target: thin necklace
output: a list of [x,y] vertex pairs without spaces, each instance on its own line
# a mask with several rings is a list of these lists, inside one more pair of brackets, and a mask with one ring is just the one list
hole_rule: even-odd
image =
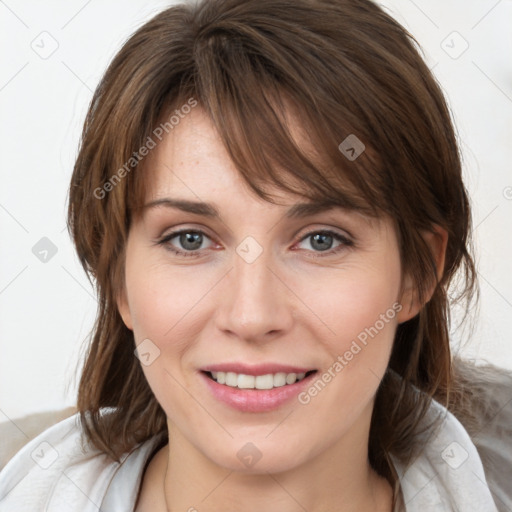
[[167,500],[166,487],[165,485],[168,468],[168,464],[169,464],[168,460],[169,460],[167,456],[166,466],[164,474],[163,483],[163,487],[164,499],[166,508],[166,512],[170,512],[169,506]]

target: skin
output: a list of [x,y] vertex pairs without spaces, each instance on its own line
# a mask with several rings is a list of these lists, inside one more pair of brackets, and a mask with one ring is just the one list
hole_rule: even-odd
[[[136,511],[251,511],[310,512],[343,511],[390,511],[392,492],[389,483],[373,471],[368,462],[368,438],[375,393],[387,366],[397,325],[416,315],[420,308],[406,275],[404,293],[400,295],[401,267],[396,235],[389,219],[370,220],[357,213],[336,208],[301,219],[286,219],[285,210],[304,199],[275,190],[278,206],[261,200],[243,182],[206,115],[197,107],[153,150],[147,161],[151,188],[146,201],[169,197],[214,203],[221,214],[218,220],[162,206],[148,208],[132,224],[127,243],[125,292],[118,299],[119,312],[138,344],[148,338],[160,351],[159,357],[143,369],[152,390],[167,415],[170,442],[154,456],[145,473]],[[294,399],[274,411],[262,413],[239,412],[214,399],[197,372],[201,366],[230,361],[254,363],[273,362],[315,368],[322,374],[349,349],[353,340],[396,303],[404,306],[306,406]],[[185,228],[205,232],[198,257],[175,256],[168,246],[186,251],[178,235],[164,245],[155,243],[173,230]],[[307,235],[327,229],[351,238],[353,247],[332,239],[332,248],[322,252]],[[237,254],[236,247],[248,236],[252,236],[264,251],[250,264]],[[441,271],[444,261],[446,234],[441,231],[427,238]],[[236,453],[250,441],[263,456],[253,467],[245,467]]]

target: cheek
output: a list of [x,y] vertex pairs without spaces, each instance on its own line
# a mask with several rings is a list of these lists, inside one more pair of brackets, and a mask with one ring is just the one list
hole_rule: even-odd
[[187,324],[190,328],[190,323],[194,316],[194,310],[208,292],[209,288],[207,276],[203,279],[198,276],[196,271],[194,276],[190,268],[177,268],[171,269],[163,263],[149,264],[135,254],[132,259],[127,261],[127,274],[126,285],[133,325],[134,334],[136,341],[146,338],[152,339],[157,345],[161,345],[164,339],[171,337],[176,338],[176,334]]
[[194,339],[197,323],[198,304],[208,290],[204,279],[195,278],[184,268],[172,269],[160,262],[149,262],[148,256],[134,251],[126,261],[126,286],[132,321],[135,344],[145,343],[152,358],[149,365],[141,359],[143,372],[158,402],[162,405],[168,416],[180,418],[186,416],[189,399],[180,382],[186,385],[188,376],[183,374],[181,366],[183,362],[182,356],[191,346],[190,340]]
[[397,311],[400,307],[397,303],[400,274],[399,263],[392,261],[388,261],[376,266],[353,267],[331,272],[324,277],[317,275],[314,287],[304,282],[302,288],[302,294],[306,304],[311,304],[313,313],[323,322],[326,335],[323,338],[331,354],[339,354],[349,349],[352,340],[359,340],[364,346],[364,342],[377,337],[381,340],[393,338]]
[[[348,428],[370,403],[387,368],[397,324],[397,315],[402,306],[397,302],[399,286],[399,266],[396,264],[387,266],[387,271],[380,267],[369,273],[367,267],[359,273],[354,269],[334,282],[325,282],[323,287],[329,291],[323,294],[321,302],[317,300],[315,310],[320,318],[325,318],[330,333],[322,338],[325,351],[329,355],[325,360],[325,364],[312,384],[299,398],[300,403],[304,405],[310,413],[305,421],[310,423],[312,429],[318,422],[330,422],[332,429],[331,435],[335,437]],[[317,290],[314,296],[320,297]]]
[[[301,398],[301,404],[307,405],[312,417],[320,418],[324,421],[333,421],[332,410],[341,413],[332,428],[337,434],[348,427],[371,401],[386,370],[391,352],[397,324],[397,315],[401,308],[397,301],[400,283],[400,265],[398,259],[387,258],[374,265],[368,264],[346,268],[335,279],[327,277],[318,282],[308,298],[315,307],[315,313],[323,320],[329,329],[322,328],[322,332],[327,333],[322,337],[317,336],[328,356],[318,378],[321,382],[315,381]],[[311,426],[317,421],[312,419]]]

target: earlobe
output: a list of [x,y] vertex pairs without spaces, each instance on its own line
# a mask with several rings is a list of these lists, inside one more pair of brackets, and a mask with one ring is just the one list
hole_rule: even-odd
[[128,329],[133,330],[132,320],[130,310],[124,289],[118,296],[116,300],[119,313],[124,323]]
[[399,324],[407,321],[414,317],[419,311],[422,308],[417,299],[417,295],[415,287],[411,277],[408,274],[405,278],[405,282],[403,291],[399,301],[401,308],[397,316],[397,320]]
[[428,246],[435,261],[437,277],[437,282],[432,283],[423,302],[420,302],[417,291],[412,279],[409,275],[405,276],[405,282],[402,294],[399,301],[402,306],[401,310],[397,316],[398,323],[402,323],[409,320],[418,314],[422,308],[431,298],[439,281],[440,281],[444,273],[445,260],[448,237],[447,231],[442,227],[435,225],[431,231],[423,232],[422,236]]

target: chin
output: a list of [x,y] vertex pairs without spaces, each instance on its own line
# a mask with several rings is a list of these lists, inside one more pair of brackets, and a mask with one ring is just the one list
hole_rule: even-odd
[[[245,474],[256,474],[279,473],[290,470],[304,463],[307,451],[302,443],[299,448],[291,444],[285,445],[280,439],[270,440],[267,432],[259,436],[255,436],[233,439],[223,444],[213,441],[204,450],[203,455],[210,459],[212,463],[227,470]],[[219,447],[212,451],[211,446]]]

